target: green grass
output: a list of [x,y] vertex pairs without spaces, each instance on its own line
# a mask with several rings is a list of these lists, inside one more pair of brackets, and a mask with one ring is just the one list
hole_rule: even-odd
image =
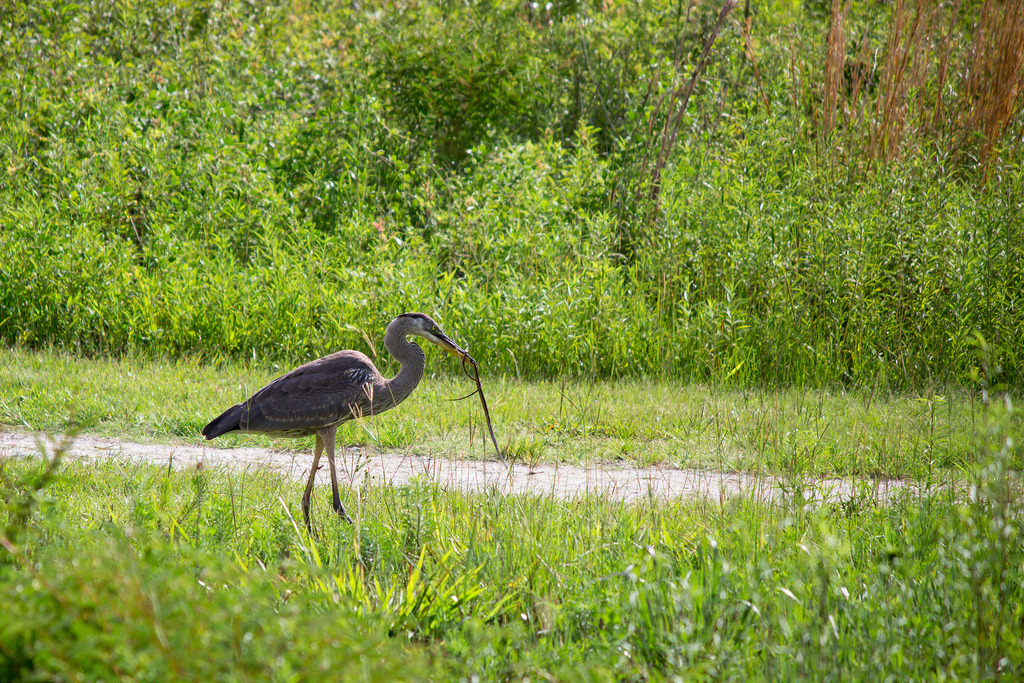
[[[924,395],[887,394],[880,391],[835,389],[737,390],[701,384],[680,385],[662,380],[529,382],[491,375],[484,366],[484,383],[500,445],[525,462],[658,464],[756,472],[925,478],[959,476],[978,460],[977,448],[972,436],[984,407],[980,394],[953,387],[937,388]],[[130,357],[119,361],[79,359],[62,352],[35,353],[17,349],[0,352],[0,424],[16,429],[57,433],[74,428],[98,435],[167,443],[199,443],[201,428],[226,407],[240,401],[288,368],[225,363],[211,367],[195,361],[155,361]],[[494,456],[484,434],[479,401],[449,402],[472,391],[470,380],[457,378],[454,362],[430,350],[430,371],[414,394],[397,409],[366,422],[345,424],[339,432],[342,443],[373,445],[383,450],[459,458]],[[309,450],[312,441],[229,435],[218,440],[217,445],[261,445]]]
[[1021,481],[1007,463],[1021,454],[1005,406],[994,405],[983,415],[977,439],[985,459],[970,471],[975,493],[964,499],[952,489],[904,495],[883,506],[864,496],[813,508],[799,498],[768,505],[753,499],[624,504],[593,497],[570,501],[489,494],[466,496],[428,484],[342,491],[356,524],[339,522],[321,501],[315,509],[316,537],[302,531],[293,484],[268,471],[169,470],[116,461],[90,465],[67,463],[48,475],[44,462],[6,459],[1,465],[6,518],[0,551],[0,591],[7,607],[0,613],[0,667],[4,680],[152,680],[169,676],[186,680],[454,680],[673,680],[712,681],[933,680],[1015,680],[1021,676],[1024,548],[1020,538]]

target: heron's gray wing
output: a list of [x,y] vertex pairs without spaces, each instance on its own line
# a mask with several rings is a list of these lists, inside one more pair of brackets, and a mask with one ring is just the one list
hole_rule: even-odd
[[357,413],[368,405],[374,382],[380,375],[365,354],[353,351],[342,351],[304,365],[273,381],[240,405],[239,430],[258,432],[309,432],[353,418],[353,409]]

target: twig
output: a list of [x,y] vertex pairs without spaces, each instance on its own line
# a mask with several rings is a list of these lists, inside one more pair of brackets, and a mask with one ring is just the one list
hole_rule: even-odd
[[[690,78],[685,84],[680,84],[669,93],[669,110],[660,137],[660,144],[655,160],[654,167],[650,174],[650,183],[646,198],[647,206],[647,217],[651,218],[659,213],[660,195],[662,187],[662,172],[666,166],[679,134],[688,105],[697,83],[709,61],[710,52],[728,16],[736,6],[738,0],[726,0],[721,8],[716,22],[707,38]],[[636,198],[640,199],[640,186]]]

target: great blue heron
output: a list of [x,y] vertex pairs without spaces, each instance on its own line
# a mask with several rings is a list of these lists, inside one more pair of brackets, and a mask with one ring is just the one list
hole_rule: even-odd
[[462,360],[469,354],[443,333],[435,321],[425,314],[407,313],[398,316],[388,325],[384,339],[384,347],[400,364],[400,372],[392,379],[384,378],[366,355],[357,351],[343,350],[303,365],[269,383],[247,400],[228,409],[204,427],[202,434],[209,440],[233,431],[256,433],[285,437],[317,436],[312,466],[302,499],[302,507],[306,526],[310,528],[309,506],[319,460],[325,450],[330,468],[334,511],[351,523],[340,500],[335,463],[335,440],[337,425],[350,419],[379,414],[396,406],[409,396],[421,380],[425,364],[425,354],[418,344],[408,341],[407,336],[414,335],[422,337]]

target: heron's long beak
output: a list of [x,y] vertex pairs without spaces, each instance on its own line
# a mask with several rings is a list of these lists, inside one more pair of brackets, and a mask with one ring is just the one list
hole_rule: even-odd
[[429,339],[438,346],[461,360],[470,356],[468,352],[460,347],[443,333],[438,330],[437,332],[431,332],[433,336]]

